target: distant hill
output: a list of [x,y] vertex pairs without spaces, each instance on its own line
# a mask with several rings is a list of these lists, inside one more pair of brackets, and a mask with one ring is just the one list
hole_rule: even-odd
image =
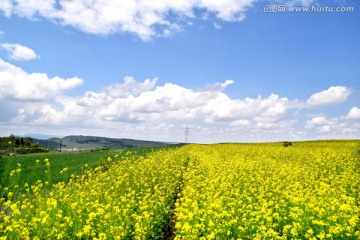
[[61,137],[63,136],[55,135],[42,134],[34,133],[28,133],[23,136],[25,137],[31,137],[33,139],[42,140],[46,140],[50,138],[57,137]]
[[54,148],[59,148],[60,142],[62,142],[62,147],[67,148],[91,149],[102,148],[116,148],[139,147],[144,147],[165,146],[170,145],[169,143],[152,141],[148,141],[129,139],[119,138],[121,139],[92,136],[84,136],[68,136],[61,138],[57,138],[55,137],[44,140],[42,139],[33,139],[33,143],[39,143],[45,147]]

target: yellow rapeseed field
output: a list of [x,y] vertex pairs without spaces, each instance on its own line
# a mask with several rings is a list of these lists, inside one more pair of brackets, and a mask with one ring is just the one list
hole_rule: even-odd
[[[112,158],[108,159],[109,164],[88,172],[82,176],[73,176],[69,182],[56,184],[49,190],[43,186],[49,183],[39,181],[35,186],[18,186],[23,191],[13,192],[9,189],[5,198],[0,199],[0,239],[177,239],[360,239],[359,217],[360,213],[360,141],[326,141],[324,142],[299,142],[285,148],[281,143],[263,144],[242,144],[188,145],[180,148],[157,151],[146,157],[132,157],[113,163]],[[21,174],[21,165],[9,172],[14,179]],[[51,159],[40,162],[51,168]],[[66,167],[61,173],[67,173]]]
[[[54,186],[52,191],[44,192],[42,187],[44,183],[40,182],[35,186],[27,187],[26,194],[17,197],[9,192],[7,200],[1,199],[0,239],[145,239],[154,239],[162,236],[163,225],[169,224],[170,212],[178,186],[183,164],[186,158],[181,151],[170,150],[168,151],[159,151],[145,158],[141,157],[130,157],[115,164],[111,164],[112,159],[108,158],[109,164],[104,167],[99,167],[78,178],[73,178],[67,183],[62,182]],[[51,160],[46,159],[44,164],[51,165]],[[14,177],[19,173],[15,170]]]
[[297,143],[292,147],[283,147],[279,144],[257,144],[241,145],[237,144],[202,146],[191,145],[186,148],[191,160],[183,178],[184,183],[183,188],[176,203],[176,239],[355,239],[360,239],[359,217],[360,211],[359,203],[360,199],[360,175],[359,142],[335,142],[309,143]]

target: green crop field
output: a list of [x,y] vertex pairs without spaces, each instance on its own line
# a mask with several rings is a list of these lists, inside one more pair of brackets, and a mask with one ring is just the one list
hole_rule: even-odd
[[[72,152],[31,154],[12,156],[8,156],[0,158],[0,184],[4,187],[11,187],[17,185],[21,186],[26,183],[29,185],[34,185],[39,180],[46,182],[50,185],[62,181],[66,181],[73,175],[81,175],[87,170],[106,164],[109,156],[116,160],[122,159],[127,152],[126,158],[130,155],[139,156],[145,155],[161,147],[146,147],[144,148],[135,148],[126,150],[126,151],[118,149],[89,151]],[[20,173],[15,182],[11,175],[10,177],[12,171],[16,171],[17,169],[21,169],[21,175]],[[46,165],[45,159],[49,159],[51,162],[51,168]],[[116,155],[116,158],[112,157]]]
[[[102,163],[98,167],[85,169],[80,173],[50,186],[46,177],[32,184],[24,183],[23,179],[28,179],[27,175],[39,167],[39,172],[51,171],[51,176],[58,172],[62,176],[71,172],[78,162],[83,161],[79,166],[86,164],[84,160],[71,160],[81,156],[75,154],[48,156],[48,160],[44,160],[46,155],[26,156],[20,164],[15,163],[21,158],[12,158],[14,169],[3,171],[8,185],[2,185],[3,196],[0,200],[0,239],[262,239],[360,239],[360,141],[342,141],[296,142],[286,147],[281,143],[251,144],[239,144],[191,145],[175,148],[162,148],[155,151],[111,153],[107,152],[87,153],[94,163]],[[61,162],[67,162],[69,166],[63,165],[56,166]],[[40,158],[39,166],[36,165],[36,157]],[[32,165],[25,165],[28,160]]]
[[52,164],[51,171],[52,181],[57,182],[61,181],[64,177],[59,172],[65,168],[68,168],[68,174],[79,174],[86,163],[90,166],[95,166],[99,165],[109,156],[110,152],[108,151],[98,151],[96,152],[63,153],[30,154],[28,155],[11,156],[0,158],[0,173],[2,177],[1,181],[2,185],[7,185],[10,180],[10,172],[17,168],[20,164],[22,173],[18,183],[16,184],[23,185],[24,183],[33,184],[38,180],[47,181],[47,175],[45,172],[47,168],[44,162],[45,159],[51,159]]

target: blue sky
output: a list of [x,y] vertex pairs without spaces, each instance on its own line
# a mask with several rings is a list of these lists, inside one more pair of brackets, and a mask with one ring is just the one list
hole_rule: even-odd
[[[184,131],[187,124],[190,129],[189,141],[206,143],[233,141],[269,141],[348,138],[359,138],[360,134],[360,25],[360,3],[356,1],[257,1],[253,0],[241,1],[234,0],[218,1],[209,0],[197,1],[125,1],[121,4],[117,1],[94,1],[90,5],[81,0],[25,1],[13,1],[7,0],[0,4],[0,96],[0,135],[36,133],[62,136],[76,134],[180,142],[184,140]],[[289,12],[291,6],[302,7],[354,7],[351,12]],[[261,10],[266,5],[285,5],[285,12],[266,13]]]

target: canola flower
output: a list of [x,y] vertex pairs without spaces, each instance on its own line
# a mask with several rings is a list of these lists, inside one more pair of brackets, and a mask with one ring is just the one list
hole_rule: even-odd
[[234,144],[205,146],[201,145],[193,145],[185,147],[191,158],[187,171],[184,175],[184,186],[175,205],[176,225],[176,239],[355,239],[360,239],[359,218],[360,214],[359,199],[360,173],[359,142],[349,142],[339,143],[299,143],[292,147],[285,148],[278,144],[260,144],[238,145]]
[[[170,217],[169,212],[174,203],[174,197],[176,193],[183,163],[186,158],[183,152],[176,150],[169,150],[165,151],[159,151],[147,157],[130,157],[117,163],[113,163],[111,158],[107,159],[109,165],[98,167],[82,176],[71,178],[68,183],[62,182],[54,185],[50,192],[44,189],[45,182],[38,181],[36,185],[27,188],[27,193],[19,198],[8,191],[7,199],[0,199],[0,239],[153,239],[161,237]],[[50,167],[50,159],[45,159],[44,164]],[[67,169],[63,169],[61,173],[66,174]]]
[[[268,144],[249,144],[189,145],[180,148],[157,151],[145,157],[128,155],[126,159],[116,162],[111,157],[107,159],[107,165],[90,170],[81,176],[72,176],[68,181],[55,184],[51,189],[44,187],[50,183],[39,181],[34,185],[17,186],[15,180],[11,187],[3,188],[7,193],[6,198],[0,198],[0,240],[7,239],[164,239],[167,229],[171,228],[176,239],[360,239],[360,233],[360,186],[360,162],[359,141],[310,142],[297,143],[290,147],[283,147],[280,143]],[[19,178],[22,173],[20,164],[17,168],[9,172],[13,179]],[[42,162],[51,174],[50,160],[46,159]],[[63,168],[61,174],[67,175],[68,168]]]

